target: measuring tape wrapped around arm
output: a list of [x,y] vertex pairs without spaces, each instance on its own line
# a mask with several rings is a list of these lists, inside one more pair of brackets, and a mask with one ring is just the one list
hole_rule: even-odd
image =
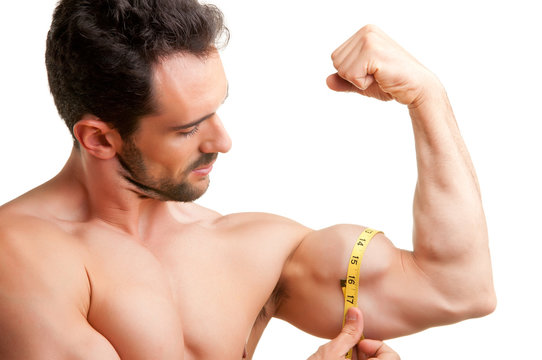
[[[371,239],[380,231],[368,228],[366,228],[357,239],[352,252],[348,266],[347,277],[345,280],[341,280],[341,288],[342,286],[345,300],[344,304],[343,321],[343,328],[346,320],[346,314],[349,308],[356,306],[358,302],[359,280],[361,262],[366,249]],[[346,359],[352,359],[352,348],[346,355]]]

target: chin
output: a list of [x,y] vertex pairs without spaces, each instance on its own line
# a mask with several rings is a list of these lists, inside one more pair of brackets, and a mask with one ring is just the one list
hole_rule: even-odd
[[190,202],[194,201],[198,199],[205,194],[209,186],[210,182],[208,176],[204,179],[199,180],[196,184],[184,184],[184,186],[179,187],[178,192],[171,200],[183,202]]

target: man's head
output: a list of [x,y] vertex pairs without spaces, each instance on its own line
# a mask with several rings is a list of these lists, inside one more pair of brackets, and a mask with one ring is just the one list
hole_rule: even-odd
[[82,123],[89,117],[103,128],[104,124],[118,133],[121,140],[114,152],[120,163],[119,172],[140,195],[163,200],[191,201],[203,194],[208,185],[209,166],[219,152],[226,152],[231,144],[215,112],[227,94],[227,84],[220,59],[216,50],[218,41],[227,39],[228,32],[223,23],[222,13],[215,6],[199,4],[196,0],[61,0],[56,9],[47,39],[46,62],[50,87],[59,112],[79,145],[84,133]]
[[219,40],[227,37],[228,32],[223,23],[222,13],[213,5],[201,5],[195,0],[61,0],[57,5],[47,39],[46,63],[50,88],[58,110],[73,135],[73,126],[86,114],[91,114],[112,125],[124,139],[133,133],[137,127],[139,117],[153,113],[155,109],[152,84],[153,68],[160,60],[179,52],[192,54],[203,57],[214,51]]

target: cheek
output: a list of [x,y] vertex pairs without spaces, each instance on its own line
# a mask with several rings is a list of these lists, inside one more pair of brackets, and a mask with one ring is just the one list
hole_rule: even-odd
[[189,164],[188,155],[187,157],[188,152],[186,148],[182,148],[178,146],[172,146],[163,142],[162,143],[148,146],[144,154],[145,162],[148,170],[163,175],[175,176],[183,171]]
[[182,177],[190,166],[193,160],[190,155],[189,149],[186,147],[168,147],[167,149],[163,149],[159,155],[160,162],[163,166],[164,170],[168,172],[168,175],[178,178]]
[[156,158],[155,163],[161,170],[163,175],[171,176],[177,178],[183,175],[187,167],[189,167],[190,163],[185,154],[171,151],[166,151],[162,153]]
[[196,162],[201,155],[199,151],[197,135],[189,138],[180,136],[175,133],[170,136],[160,137],[149,137],[145,143],[140,145],[144,148],[144,156],[149,170],[157,177],[171,177],[179,180],[186,175],[186,171],[195,160]]

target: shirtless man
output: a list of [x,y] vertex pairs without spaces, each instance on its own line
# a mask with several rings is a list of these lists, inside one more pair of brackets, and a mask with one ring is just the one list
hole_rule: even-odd
[[[228,86],[215,41],[224,31],[219,10],[188,0],[61,0],[56,10],[47,41],[46,61],[51,90],[58,109],[74,137],[74,148],[64,168],[52,179],[0,208],[0,359],[230,359],[251,358],[261,334],[272,316],[282,319],[313,335],[330,338],[340,333],[344,298],[338,281],[344,278],[353,245],[364,227],[351,225],[339,225],[316,231],[279,216],[257,213],[222,215],[193,203],[207,188],[215,154],[228,152],[231,143],[217,111],[228,95]],[[419,175],[414,198],[413,252],[397,249],[382,233],[374,237],[363,258],[359,303],[365,314],[365,336],[382,340],[491,313],[495,304],[486,226],[476,176],[442,85],[436,77],[375,26],[365,26],[331,55],[338,73],[328,77],[328,86],[335,91],[352,91],[382,100],[395,100],[407,106],[414,130]]]

